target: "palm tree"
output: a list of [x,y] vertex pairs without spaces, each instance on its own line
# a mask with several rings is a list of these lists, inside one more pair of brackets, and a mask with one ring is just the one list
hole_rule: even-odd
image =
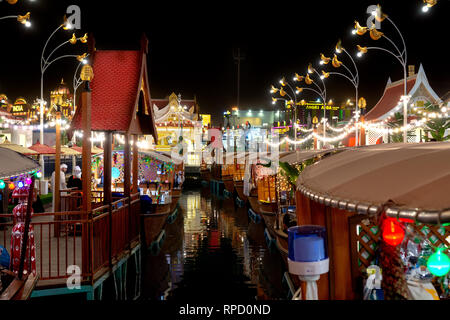
[[[443,118],[434,118],[429,120],[424,126],[425,137],[425,141],[428,142],[432,139],[435,141],[445,141],[450,140],[450,135],[445,136],[446,130],[450,128],[450,118],[447,117]],[[425,106],[425,110],[429,112],[435,112],[440,113],[440,106],[428,103]],[[431,134],[431,138],[429,137]]]
[[[387,125],[389,128],[394,129],[399,128],[403,126],[403,114],[399,112],[398,112],[394,114],[394,120],[388,121]],[[397,133],[392,133],[390,136],[390,142],[393,143],[402,143],[403,141],[403,135],[402,131]],[[407,138],[413,137],[415,136],[414,131],[411,130],[407,132]]]

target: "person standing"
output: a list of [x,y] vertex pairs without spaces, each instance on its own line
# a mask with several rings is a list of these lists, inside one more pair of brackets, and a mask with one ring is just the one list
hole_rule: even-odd
[[76,190],[82,190],[81,170],[81,169],[78,165],[74,169],[74,173],[73,175],[69,177],[67,185],[68,188],[76,188]]
[[[67,189],[65,174],[67,171],[67,165],[63,163],[60,167],[60,191],[63,190]],[[52,212],[55,212],[55,172],[53,172],[52,175],[51,179],[53,195],[52,204]],[[61,211],[65,210],[64,209],[64,204],[65,203],[61,202]],[[66,192],[60,192],[60,195],[66,195]]]

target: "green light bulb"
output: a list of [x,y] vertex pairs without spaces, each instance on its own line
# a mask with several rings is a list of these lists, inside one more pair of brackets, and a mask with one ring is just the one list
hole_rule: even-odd
[[450,270],[450,259],[443,251],[445,250],[442,248],[438,248],[436,252],[430,256],[427,262],[427,267],[430,272],[434,275],[440,277],[446,275]]
[[2,180],[0,180],[0,189],[4,189],[5,187],[5,182]]

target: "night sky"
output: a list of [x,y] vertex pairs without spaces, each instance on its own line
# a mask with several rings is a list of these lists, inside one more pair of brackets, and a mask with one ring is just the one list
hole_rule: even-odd
[[[142,31],[149,37],[149,64],[150,89],[152,98],[163,98],[172,92],[181,93],[183,98],[192,99],[196,94],[202,113],[212,113],[216,121],[226,108],[236,104],[237,67],[233,60],[233,51],[240,47],[245,59],[241,64],[241,108],[273,110],[269,90],[271,84],[278,85],[278,80],[284,75],[290,80],[294,73],[305,74],[309,61],[318,67],[319,53],[332,56],[338,38],[342,39],[344,48],[356,54],[356,44],[389,47],[384,40],[372,41],[367,34],[361,37],[350,35],[355,19],[366,26],[368,5],[380,3],[383,9],[401,30],[406,40],[409,64],[423,64],[431,85],[440,97],[450,89],[450,64],[446,50],[449,32],[448,21],[450,1],[442,0],[426,14],[421,12],[422,0],[392,1],[281,1],[211,1],[206,3],[194,1],[110,1],[20,0],[15,6],[0,1],[0,16],[31,12],[32,28],[27,29],[13,20],[0,20],[1,47],[2,51],[0,85],[0,91],[14,101],[20,95],[32,100],[38,97],[40,88],[39,60],[44,43],[52,31],[62,22],[67,6],[77,4],[81,7],[82,30],[75,32],[78,37],[87,32],[94,32],[97,49],[137,49]],[[383,52],[369,51],[358,63],[360,74],[360,95],[365,97],[370,108],[381,96],[388,77],[398,81],[402,76],[402,66],[391,56]],[[77,64],[76,60],[66,59],[51,65],[45,74],[44,93],[53,88],[63,79],[71,88],[73,75]],[[327,78],[328,97],[339,101],[354,96],[352,85],[338,76]],[[74,46],[68,45],[59,54],[80,54],[88,50],[86,45],[78,43]],[[60,30],[49,44],[49,49],[68,39],[72,32]],[[388,22],[383,22],[381,30],[400,44],[395,31]],[[342,57],[343,62],[349,66],[351,62]],[[328,64],[326,71],[334,68]]]

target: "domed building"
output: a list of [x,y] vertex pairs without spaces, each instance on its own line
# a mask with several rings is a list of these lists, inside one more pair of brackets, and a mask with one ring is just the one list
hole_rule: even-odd
[[65,84],[63,78],[60,83],[55,90],[50,91],[50,107],[46,115],[47,119],[54,119],[58,105],[60,108],[62,118],[66,119],[71,120],[75,112],[73,101],[73,95],[70,91],[68,86]]

